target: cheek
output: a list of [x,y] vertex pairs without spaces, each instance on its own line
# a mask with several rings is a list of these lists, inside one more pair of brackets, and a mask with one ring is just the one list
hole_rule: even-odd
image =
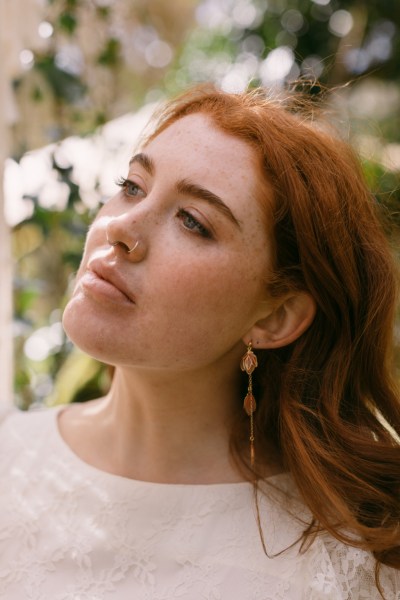
[[260,276],[256,277],[254,270],[237,264],[238,261],[226,261],[216,260],[203,263],[186,264],[176,267],[173,272],[158,280],[158,285],[153,290],[155,297],[159,299],[159,308],[166,315],[175,315],[174,320],[190,318],[195,320],[198,324],[203,320],[210,323],[215,322],[222,326],[224,322],[243,319],[247,320],[260,299]]

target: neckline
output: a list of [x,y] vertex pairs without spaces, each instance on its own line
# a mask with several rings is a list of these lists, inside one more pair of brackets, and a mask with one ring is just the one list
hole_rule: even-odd
[[[227,483],[201,483],[197,484],[191,483],[172,483],[158,482],[135,479],[112,473],[95,467],[78,456],[61,435],[58,419],[61,412],[67,405],[62,404],[54,407],[44,409],[49,413],[52,429],[53,438],[59,449],[67,458],[70,462],[74,463],[80,471],[85,471],[90,475],[107,480],[113,483],[133,487],[138,486],[163,490],[216,490],[221,490],[225,491],[232,490],[253,490],[253,483],[246,481]],[[279,481],[286,481],[291,478],[289,472],[282,472],[263,479],[261,483],[269,483],[273,485]]]

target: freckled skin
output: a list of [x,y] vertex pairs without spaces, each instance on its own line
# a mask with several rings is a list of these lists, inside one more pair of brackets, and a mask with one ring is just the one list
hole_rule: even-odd
[[[128,197],[121,190],[101,210],[89,232],[75,290],[64,314],[64,325],[70,338],[85,351],[106,363],[137,368],[168,369],[197,369],[219,361],[221,357],[231,354],[237,356],[243,351],[242,339],[257,320],[266,315],[265,278],[269,261],[269,243],[256,193],[258,178],[257,160],[247,143],[219,131],[209,118],[198,113],[180,119],[150,142],[144,150],[155,163],[155,173],[152,177],[140,164],[132,163],[128,176],[141,190],[137,197]],[[106,261],[122,276],[127,287],[136,298],[136,304],[100,302],[84,292],[79,282],[91,261],[97,257]],[[176,194],[176,182],[181,179],[188,179],[220,196],[241,224],[241,230],[215,208],[204,201]],[[113,225],[113,236],[131,246],[132,241],[140,238],[141,252],[139,259],[129,255],[120,247],[112,247],[107,243],[106,228]],[[207,239],[191,228],[177,214],[180,208],[187,210],[205,227],[213,230],[213,239]]]

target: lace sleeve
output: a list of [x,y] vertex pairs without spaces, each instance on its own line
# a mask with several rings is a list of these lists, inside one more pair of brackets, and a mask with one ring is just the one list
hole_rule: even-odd
[[[330,557],[338,586],[342,592],[344,600],[382,600],[382,596],[379,592],[375,582],[375,568],[376,562],[373,556],[369,553],[357,548],[347,546],[330,537],[325,540],[325,546]],[[400,600],[400,572],[399,570],[382,565],[379,571],[379,583],[385,600]]]

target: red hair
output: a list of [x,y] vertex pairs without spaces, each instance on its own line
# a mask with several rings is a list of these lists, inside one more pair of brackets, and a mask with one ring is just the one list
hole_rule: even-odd
[[257,351],[259,364],[258,374],[259,398],[255,418],[257,453],[267,461],[269,444],[273,444],[285,468],[289,470],[315,519],[303,534],[306,539],[324,529],[342,541],[372,551],[378,562],[400,568],[400,402],[393,376],[392,337],[395,313],[397,281],[393,258],[378,218],[377,203],[365,185],[360,166],[349,146],[295,109],[295,103],[269,99],[261,90],[236,95],[223,93],[207,85],[192,89],[168,104],[162,113],[151,139],[175,121],[186,115],[199,112],[207,114],[218,128],[249,143],[259,157],[265,188],[274,191],[262,200],[269,222],[273,222],[274,261],[267,282],[269,294],[279,297],[289,292],[308,291],[317,303],[316,317],[308,330],[291,345],[277,350]]

